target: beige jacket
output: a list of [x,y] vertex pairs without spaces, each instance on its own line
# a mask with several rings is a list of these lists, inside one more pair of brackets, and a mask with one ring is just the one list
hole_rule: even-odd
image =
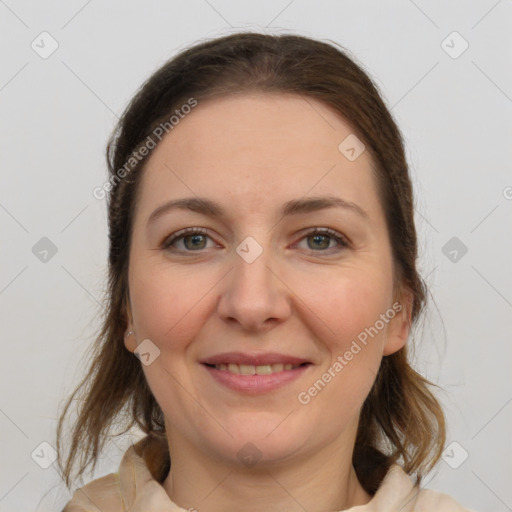
[[[166,478],[169,468],[169,453],[166,441],[153,436],[147,436],[127,450],[122,459],[118,471],[92,481],[76,491],[62,512],[187,512],[195,510],[181,508],[171,501],[161,484]],[[430,490],[421,490],[413,486],[412,479],[396,464],[388,472],[379,489],[368,504],[347,509],[352,512],[472,512],[468,509],[464,508],[448,495]]]

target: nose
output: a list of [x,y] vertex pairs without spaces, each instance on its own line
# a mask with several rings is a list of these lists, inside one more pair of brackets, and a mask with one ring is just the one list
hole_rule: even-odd
[[217,311],[223,320],[237,326],[242,330],[263,332],[283,322],[290,314],[290,290],[279,271],[279,266],[273,258],[269,249],[265,249],[255,260],[249,263],[235,252],[233,267],[226,277],[222,280],[223,286]]

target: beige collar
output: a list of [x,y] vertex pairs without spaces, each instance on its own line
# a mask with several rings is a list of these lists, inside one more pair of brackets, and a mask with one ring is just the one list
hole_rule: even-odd
[[[173,503],[161,485],[167,476],[169,469],[169,452],[166,438],[153,435],[148,435],[127,450],[121,462],[119,469],[119,487],[125,509],[135,512],[145,512],[158,508],[159,512],[188,512],[180,507]],[[411,511],[416,503],[419,489],[414,487],[411,478],[397,465],[393,465],[388,472],[376,494],[368,504],[351,508],[352,512],[381,512],[399,510],[403,512]]]

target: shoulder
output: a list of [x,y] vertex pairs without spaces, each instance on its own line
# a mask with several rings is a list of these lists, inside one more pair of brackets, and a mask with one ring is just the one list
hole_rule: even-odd
[[473,512],[473,511],[464,507],[448,494],[429,489],[426,489],[419,491],[416,503],[415,511],[420,512]]
[[413,484],[411,477],[398,465],[393,465],[388,471],[380,487],[374,497],[371,501],[368,508],[360,510],[376,512],[398,510],[402,512],[475,512],[467,509],[450,496],[444,493],[430,489],[421,488]]
[[148,435],[129,447],[123,455],[118,471],[96,479],[76,490],[71,499],[61,512],[122,512],[132,509],[136,504],[142,506],[141,510],[152,500],[160,499],[160,501],[168,503],[168,497],[160,484],[167,474],[170,465],[166,440],[156,435]]
[[107,510],[110,512],[122,512],[125,510],[120,492],[119,479],[118,473],[112,473],[95,480],[76,490],[71,499],[61,512],[103,512]]

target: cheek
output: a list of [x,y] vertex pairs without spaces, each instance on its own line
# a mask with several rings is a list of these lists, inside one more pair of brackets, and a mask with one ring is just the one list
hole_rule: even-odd
[[141,266],[134,266],[130,281],[130,295],[133,308],[134,322],[139,341],[145,338],[150,338],[161,350],[166,339],[172,339],[177,341],[172,345],[179,345],[178,341],[182,338],[185,331],[189,332],[187,326],[193,322],[194,309],[201,297],[200,292],[195,285],[194,279],[185,279],[177,272],[161,272],[158,267],[152,267],[150,272],[141,268]]
[[[130,290],[135,330],[138,342],[149,338],[161,353],[151,364],[142,366],[148,385],[160,406],[165,411],[180,410],[185,415],[182,419],[185,428],[194,421],[194,414],[201,418],[201,411],[195,409],[197,403],[190,399],[190,392],[194,394],[194,385],[190,382],[189,369],[187,362],[189,345],[197,336],[205,321],[205,317],[212,313],[204,311],[209,298],[205,295],[214,283],[209,284],[192,270],[171,271],[168,266],[158,265],[151,266],[148,262],[146,267],[134,265],[130,279]],[[189,418],[187,411],[191,411]]]
[[[391,304],[391,283],[383,280],[382,273],[368,268],[362,269],[350,269],[340,273],[338,278],[334,272],[329,279],[316,280],[309,282],[304,281],[303,294],[304,302],[314,314],[309,316],[318,320],[314,322],[320,328],[319,337],[324,340],[334,354],[338,355],[350,349],[352,340],[359,339],[364,341],[365,334],[379,319],[381,314],[385,313]],[[378,335],[372,330],[374,337],[368,339],[384,338],[385,331],[379,323]]]
[[[315,381],[308,383],[315,389],[303,390],[311,397],[315,396],[316,403],[332,421],[340,421],[340,406],[348,413],[354,413],[359,409],[371,388],[377,374],[382,357],[385,336],[388,324],[381,320],[381,315],[385,315],[391,304],[391,282],[382,278],[383,273],[367,267],[363,269],[347,269],[336,279],[334,275],[330,280],[316,280],[316,288],[311,287],[312,282],[304,282],[304,290],[316,290],[307,295],[304,302],[314,314],[309,313],[310,327],[316,338],[321,340],[320,348],[325,354],[324,362]],[[322,382],[318,382],[318,376]]]
[[357,414],[372,386],[380,366],[387,324],[375,326],[389,306],[386,287],[379,288],[379,283],[368,274],[367,278],[334,280],[324,289],[319,288],[308,300],[320,321],[315,320],[311,327],[317,338],[321,340],[321,346],[325,356],[322,366],[306,388],[302,390],[301,400],[311,400],[314,410],[320,411],[324,419],[341,428],[346,419]]

